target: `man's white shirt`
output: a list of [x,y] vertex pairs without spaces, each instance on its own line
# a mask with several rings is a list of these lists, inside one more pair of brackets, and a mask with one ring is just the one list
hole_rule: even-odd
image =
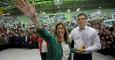
[[86,47],[85,48],[86,53],[88,54],[101,48],[100,39],[98,35],[98,31],[97,33],[96,29],[92,28],[88,26],[85,26],[85,28],[81,30],[79,27],[74,28],[71,32],[69,36],[70,40],[73,40],[74,42],[74,48],[80,48],[82,46]]

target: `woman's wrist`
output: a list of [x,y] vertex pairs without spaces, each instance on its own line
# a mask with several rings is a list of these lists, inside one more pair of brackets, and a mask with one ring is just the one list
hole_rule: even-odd
[[36,15],[29,18],[32,20],[37,20],[37,16]]
[[42,29],[42,27],[41,23],[37,20],[37,16],[33,16],[35,17],[30,18],[33,23],[37,29]]

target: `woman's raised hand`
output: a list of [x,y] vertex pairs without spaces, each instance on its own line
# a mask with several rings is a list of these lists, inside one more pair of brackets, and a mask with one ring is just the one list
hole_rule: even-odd
[[34,0],[32,2],[32,4],[30,4],[28,0],[16,0],[16,4],[17,8],[21,11],[28,17],[32,19],[34,17],[36,17],[36,11],[35,7]]

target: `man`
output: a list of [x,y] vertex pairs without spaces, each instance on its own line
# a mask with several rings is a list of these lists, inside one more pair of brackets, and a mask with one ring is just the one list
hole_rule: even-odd
[[71,32],[69,36],[71,40],[72,39],[74,42],[74,48],[78,49],[77,50],[77,53],[74,54],[74,60],[92,60],[92,52],[97,50],[101,48],[100,40],[97,32],[96,29],[95,29],[91,27],[87,26],[87,18],[86,14],[82,13],[78,15],[77,18],[78,27],[74,28]]

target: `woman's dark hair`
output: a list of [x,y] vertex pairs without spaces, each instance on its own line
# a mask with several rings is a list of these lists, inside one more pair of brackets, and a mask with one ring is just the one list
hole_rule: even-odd
[[60,22],[58,23],[57,23],[54,29],[54,35],[58,36],[57,35],[57,31],[56,33],[57,29],[57,28],[60,24],[61,25],[63,26],[65,31],[64,35],[64,39],[65,43],[69,43],[68,32],[65,25],[63,24],[65,23]]

